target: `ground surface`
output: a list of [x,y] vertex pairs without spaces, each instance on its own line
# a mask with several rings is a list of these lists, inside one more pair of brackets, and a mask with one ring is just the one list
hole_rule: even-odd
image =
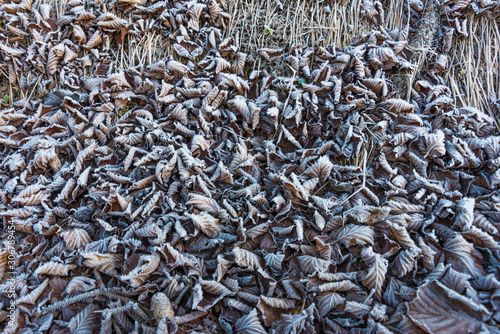
[[0,253],[1,300],[0,325],[4,333],[469,333],[499,333],[500,311],[500,140],[499,1],[260,1],[238,0],[159,1],[139,0],[97,1],[0,1],[0,214],[3,220]]

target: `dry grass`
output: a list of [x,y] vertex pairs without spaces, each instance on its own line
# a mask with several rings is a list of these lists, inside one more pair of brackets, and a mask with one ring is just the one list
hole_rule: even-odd
[[358,156],[349,158],[340,158],[338,163],[343,166],[355,166],[361,168],[365,167],[371,163],[375,157],[376,146],[376,142],[368,135],[363,145],[363,147]]
[[[260,69],[263,65],[255,53],[258,48],[288,48],[295,43],[310,46],[334,44],[341,48],[349,44],[352,37],[372,29],[362,18],[362,0],[352,0],[344,6],[341,1],[325,2],[298,0],[283,0],[283,10],[272,0],[229,0],[229,9],[232,19],[226,32],[227,36],[236,30],[240,31],[240,40],[242,51],[251,54],[255,60],[250,66],[249,70]],[[490,104],[492,99],[500,99],[500,34],[497,22],[487,18],[471,16],[469,20],[469,34],[468,38],[457,41],[449,55],[450,66],[445,78],[453,92],[457,105],[474,106],[493,114]],[[423,71],[438,56],[433,43],[440,28],[440,0],[427,0],[421,22],[417,33],[410,42],[416,56],[411,60],[416,70],[410,75],[397,75],[393,78],[402,94],[410,98],[410,89]],[[402,29],[408,24],[403,15],[409,12],[408,1],[389,0],[385,2],[385,20],[382,26],[387,29]],[[283,61],[273,64],[273,69],[279,75],[292,75]]]
[[395,0],[389,0],[385,10],[385,27],[392,30],[395,29],[401,29],[409,24],[406,20],[402,20],[410,11],[409,2],[405,0],[401,1]]
[[[113,41],[110,46],[111,52],[114,56],[115,64],[116,67],[122,69],[126,69],[137,66],[147,66],[152,64],[169,55],[177,57],[172,45],[165,37],[153,30],[148,29],[138,36],[138,37],[127,34],[122,44],[118,45]],[[110,12],[118,17],[126,20],[131,24],[133,23],[131,14],[120,11],[115,8],[111,8]]]
[[494,115],[490,105],[490,101],[500,99],[500,34],[498,21],[494,21],[484,16],[479,17],[472,14],[468,19],[468,37],[455,41],[452,49],[450,52],[450,65],[445,77],[447,82],[452,90],[456,105],[467,106],[474,106],[486,112],[497,119],[497,125],[500,125],[500,115]]
[[169,55],[174,55],[174,51],[171,43],[167,43],[165,38],[159,34],[153,31],[146,31],[138,41],[135,37],[125,36],[125,42],[115,47],[110,48],[118,51],[112,53],[114,53],[116,65],[119,68],[125,69],[137,66],[147,66],[152,64]]
[[56,13],[56,18],[58,19],[65,14],[67,3],[70,1],[68,0],[46,0],[43,2],[48,3],[52,3],[54,7]]
[[[281,9],[274,0],[230,0],[229,5],[229,13],[232,18],[229,28],[225,34],[229,35],[235,30],[239,30],[241,43],[244,52],[250,52],[262,47],[288,47],[296,43],[310,46],[334,44],[341,48],[349,44],[352,37],[371,29],[362,19],[362,0],[353,0],[344,5],[340,1],[324,2],[301,0],[282,0],[283,8]],[[407,24],[400,19],[407,10],[407,1],[392,0],[387,2],[386,11],[386,19],[383,25],[386,29],[402,28]]]

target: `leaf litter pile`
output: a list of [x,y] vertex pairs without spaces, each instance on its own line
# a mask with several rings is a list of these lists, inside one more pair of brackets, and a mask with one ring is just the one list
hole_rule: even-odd
[[[391,80],[392,75],[413,72],[407,29],[388,31],[381,28],[356,37],[348,48],[292,46],[286,51],[279,49],[255,50],[262,62],[285,61],[292,75],[282,76],[261,69],[245,73],[251,57],[241,51],[238,32],[225,36],[230,19],[225,1],[68,1],[62,12],[55,4],[0,1],[0,63],[12,86],[30,93],[20,99],[0,102],[2,248],[0,255],[2,291],[9,291],[7,226],[15,227],[16,321],[8,322],[8,293],[2,293],[0,317],[4,333],[500,333],[500,244],[500,140],[493,116],[471,107],[456,107],[440,75],[443,63],[431,64],[405,99]],[[114,60],[115,47],[153,30],[167,38],[175,53],[150,65],[121,69]]]

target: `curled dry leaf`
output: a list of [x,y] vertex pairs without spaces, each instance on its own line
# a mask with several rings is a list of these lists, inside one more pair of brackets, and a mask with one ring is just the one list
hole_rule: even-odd
[[486,310],[484,306],[473,301],[451,289],[448,288],[438,281],[433,281],[421,287],[417,292],[417,298],[409,304],[408,313],[409,317],[420,327],[428,332],[437,333],[449,333],[450,331],[463,332],[464,329],[474,332],[489,331],[489,326],[484,323],[490,318],[491,314]]
[[128,281],[131,286],[135,287],[139,287],[146,279],[150,275],[155,271],[158,266],[160,262],[160,256],[156,253],[149,255],[144,255],[140,257],[137,267],[130,272],[126,275],[121,276],[121,280]]
[[109,275],[112,275],[116,273],[115,268],[121,263],[122,257],[117,254],[112,254],[108,253],[104,254],[96,252],[82,252],[81,255],[85,260],[84,265],[91,268],[95,268],[100,271]]
[[266,332],[259,319],[257,314],[257,310],[253,309],[251,312],[236,321],[235,327],[238,333],[247,334],[253,333],[260,334],[265,334]]
[[77,277],[73,277],[66,287],[65,291],[64,289],[64,294],[74,294],[83,293],[92,290],[96,288],[96,281],[93,279],[88,277],[80,276],[75,276]]
[[49,262],[39,266],[35,271],[35,275],[41,275],[43,274],[48,275],[63,276],[67,276],[69,275],[69,271],[74,269],[78,267],[75,265],[68,265],[55,262]]
[[170,319],[174,318],[175,314],[170,301],[168,297],[164,293],[158,292],[152,298],[151,306],[154,317],[158,321],[164,318]]
[[188,214],[192,221],[195,226],[206,234],[207,236],[212,237],[221,231],[222,227],[219,223],[219,220],[215,218],[207,212],[203,212],[199,214]]
[[87,232],[83,229],[76,228],[74,229],[67,230],[62,232],[61,235],[62,236],[64,241],[69,249],[74,250],[80,249],[91,241],[89,236]]
[[257,255],[247,250],[237,247],[233,249],[233,253],[235,256],[235,261],[238,265],[238,266],[251,268],[252,270],[256,270],[261,268],[261,258]]
[[21,297],[16,300],[16,303],[25,303],[35,305],[36,302],[48,285],[49,281],[49,279],[48,278],[43,281],[43,283],[38,286],[29,293]]

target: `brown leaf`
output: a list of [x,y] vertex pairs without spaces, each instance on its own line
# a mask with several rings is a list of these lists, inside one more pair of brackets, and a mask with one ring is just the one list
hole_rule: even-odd
[[485,322],[492,316],[484,306],[476,303],[464,296],[460,295],[437,281],[433,281],[421,287],[417,292],[417,298],[409,304],[408,311],[408,315],[416,324],[427,332],[434,333],[459,333],[488,331],[489,326]]

